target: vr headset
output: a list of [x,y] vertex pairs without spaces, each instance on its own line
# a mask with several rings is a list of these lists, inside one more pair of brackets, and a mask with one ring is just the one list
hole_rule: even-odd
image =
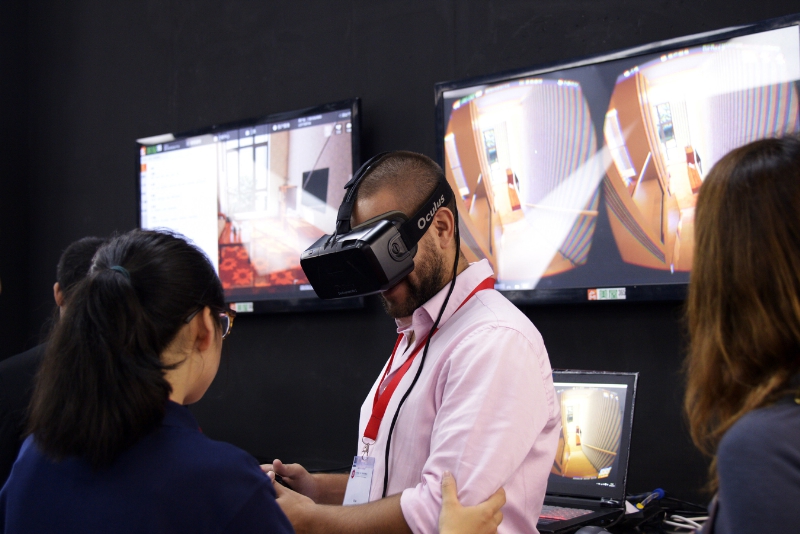
[[301,266],[316,294],[323,299],[333,299],[368,295],[386,290],[397,284],[415,268],[413,259],[417,252],[417,244],[426,231],[433,217],[440,207],[450,202],[455,195],[442,174],[432,195],[410,219],[398,211],[391,211],[363,222],[353,229],[350,222],[358,187],[365,176],[391,153],[381,153],[368,160],[344,187],[347,191],[338,211],[335,232],[331,235],[325,235],[301,254]]

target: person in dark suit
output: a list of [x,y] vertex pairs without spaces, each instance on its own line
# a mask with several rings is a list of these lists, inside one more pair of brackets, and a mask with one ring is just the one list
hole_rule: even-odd
[[[0,362],[0,488],[4,485],[19,451],[24,433],[26,410],[31,397],[34,377],[43,358],[45,344],[41,344],[31,349]],[[59,316],[63,313],[64,306],[74,285],[84,278],[88,271],[96,251],[107,240],[97,237],[86,237],[69,245],[62,254],[57,265],[56,280],[53,289]]]

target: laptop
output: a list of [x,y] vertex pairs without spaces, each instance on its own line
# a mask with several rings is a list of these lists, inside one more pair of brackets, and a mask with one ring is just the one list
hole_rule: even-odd
[[601,525],[613,522],[625,513],[625,493],[635,397],[638,373],[625,373],[561,370],[555,370],[553,374],[556,399],[561,411],[562,428],[552,469],[549,476],[543,510],[536,528],[543,534],[559,534],[572,532],[587,524]]

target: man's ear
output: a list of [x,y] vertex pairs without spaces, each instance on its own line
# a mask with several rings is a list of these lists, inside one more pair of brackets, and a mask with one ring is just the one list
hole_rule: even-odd
[[452,240],[453,240],[455,229],[455,219],[453,214],[449,208],[443,207],[436,212],[431,225],[440,248],[445,249],[449,247]]
[[56,282],[53,287],[53,291],[54,299],[58,307],[62,308],[64,305],[64,294],[58,282]]

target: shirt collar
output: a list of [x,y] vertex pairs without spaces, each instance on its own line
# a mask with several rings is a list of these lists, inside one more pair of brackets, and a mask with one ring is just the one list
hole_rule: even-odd
[[[488,260],[484,259],[471,264],[461,273],[457,276],[454,289],[442,316],[439,327],[445,324],[476,286],[494,274]],[[437,317],[449,289],[449,282],[440,291],[424,304],[415,310],[411,317],[407,317],[396,319],[396,323],[398,327],[398,333],[402,333],[412,327],[417,337],[422,333],[426,334]]]
[[167,403],[162,425],[186,428],[195,430],[199,430],[199,425],[193,415],[186,406],[185,407],[170,400]]

